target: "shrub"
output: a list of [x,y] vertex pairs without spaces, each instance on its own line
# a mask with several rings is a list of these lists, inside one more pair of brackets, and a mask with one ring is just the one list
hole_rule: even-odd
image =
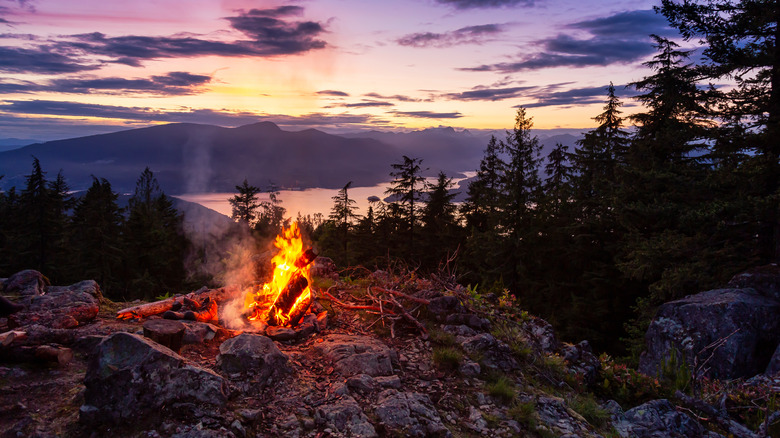
[[603,426],[608,422],[610,415],[607,411],[602,408],[592,396],[584,395],[575,395],[570,402],[570,406],[573,410],[581,415],[589,423],[595,427],[599,428]]
[[457,370],[463,359],[462,353],[457,349],[450,347],[434,347],[433,352],[433,363],[438,369],[446,371],[452,371]]

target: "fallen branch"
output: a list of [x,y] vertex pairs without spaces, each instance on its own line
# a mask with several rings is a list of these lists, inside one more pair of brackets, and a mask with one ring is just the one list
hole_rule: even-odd
[[321,291],[324,296],[328,299],[339,306],[345,309],[350,310],[369,310],[377,312],[381,314],[388,314],[395,315],[394,313],[382,310],[379,306],[361,305],[353,305],[342,302],[327,291]]
[[400,297],[416,302],[420,304],[429,305],[431,301],[426,299],[416,297],[400,292],[376,286],[375,285],[374,289],[380,292]]

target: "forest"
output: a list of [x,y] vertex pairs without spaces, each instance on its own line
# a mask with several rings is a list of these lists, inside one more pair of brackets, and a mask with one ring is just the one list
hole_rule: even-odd
[[[664,0],[658,9],[681,34],[682,41],[699,44],[698,50],[683,50],[677,42],[653,35],[656,54],[646,65],[652,74],[627,86],[636,91],[640,111],[624,117],[619,89],[611,84],[605,90],[603,111],[593,116],[596,124],[571,150],[559,144],[547,157],[541,157],[539,140],[532,134],[533,118],[522,106],[516,111],[514,127],[502,138],[491,138],[463,204],[453,203],[452,179],[443,173],[431,184],[423,176],[425,162],[406,155],[390,166],[391,185],[385,202],[376,198],[365,216],[357,217],[348,180],[334,200],[329,217],[298,217],[318,251],[354,276],[368,271],[348,268],[362,265],[372,270],[398,262],[421,273],[450,272],[473,293],[494,301],[511,295],[520,308],[549,320],[566,341],[590,340],[597,350],[635,359],[642,347],[642,337],[658,304],[724,284],[733,274],[749,267],[779,260],[778,179],[780,175],[780,62],[776,48],[778,9],[774,2],[740,1],[677,2]],[[0,192],[0,277],[33,267],[59,283],[94,278],[109,297],[126,300],[144,298],[195,288],[214,279],[189,275],[184,263],[198,250],[182,231],[182,220],[148,168],[141,174],[127,208],[120,208],[109,181],[98,177],[82,197],[73,199],[63,174],[49,180],[35,158],[24,188]],[[285,213],[273,188],[270,202],[258,202],[260,189],[243,180],[231,201],[236,230],[249,229],[259,239],[271,239],[285,223]]]

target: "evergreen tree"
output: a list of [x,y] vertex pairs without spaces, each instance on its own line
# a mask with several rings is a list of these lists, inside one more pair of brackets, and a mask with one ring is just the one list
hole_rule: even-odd
[[252,226],[256,222],[260,205],[257,194],[261,193],[261,189],[255,186],[249,185],[248,180],[244,179],[243,184],[235,186],[238,194],[229,199],[232,209],[232,215],[231,217],[234,221]]
[[109,182],[105,179],[93,178],[93,183],[80,200],[76,203],[71,223],[70,244],[73,254],[72,269],[77,278],[91,278],[97,281],[106,296],[119,298],[116,292],[121,290],[121,267],[123,263],[122,243],[121,236],[123,221],[122,211],[117,204],[118,195],[114,193]]
[[258,220],[255,226],[255,230],[262,236],[269,237],[274,237],[281,233],[282,229],[287,225],[285,219],[286,209],[281,206],[282,200],[279,198],[280,192],[277,186],[272,182],[266,190],[269,196],[269,200],[261,202],[260,207],[261,208]]
[[392,164],[394,171],[389,174],[394,178],[385,194],[391,195],[394,199],[393,204],[399,205],[402,212],[401,214],[404,222],[405,232],[407,235],[407,243],[405,254],[407,257],[416,258],[415,245],[415,237],[420,207],[421,197],[426,185],[425,179],[421,174],[422,171],[421,166],[422,160],[418,158],[410,158],[404,155],[403,162]]
[[178,290],[183,284],[185,275],[183,263],[187,248],[187,241],[183,234],[182,223],[182,216],[175,210],[171,201],[162,191],[151,170],[147,167],[138,178],[134,194],[129,201],[128,216],[125,226],[125,256],[129,280],[128,298],[143,298],[150,299],[156,296]]
[[357,208],[355,199],[349,199],[348,190],[352,184],[350,180],[332,199],[334,202],[329,218],[334,222],[339,230],[342,239],[343,257],[346,263],[349,263],[348,246],[350,228],[353,222],[357,217],[354,212]]
[[458,249],[460,241],[457,213],[457,207],[452,201],[458,193],[450,191],[454,184],[451,179],[444,172],[440,172],[435,184],[430,185],[427,192],[427,202],[421,213],[423,236],[423,262],[428,268],[433,268]]
[[[757,245],[763,262],[780,260],[780,222],[778,218],[778,191],[780,187],[780,79],[780,62],[778,50],[778,21],[780,9],[776,0],[763,1],[753,0],[662,0],[662,6],[656,9],[664,14],[673,26],[679,29],[686,40],[696,40],[705,47],[703,54],[706,61],[704,71],[708,78],[728,78],[737,82],[738,88],[720,95],[721,117],[745,128],[738,127],[739,141],[716,142],[717,146],[736,146],[733,151],[747,152],[755,157],[746,161],[751,168],[742,174],[750,178],[749,184],[757,189],[749,193],[752,204],[758,207],[756,218],[759,224]],[[739,196],[745,193],[735,193],[731,196]]]
[[499,221],[499,216],[501,197],[503,186],[502,176],[505,170],[506,164],[499,155],[501,147],[495,136],[491,136],[485,151],[475,178],[469,183],[466,200],[462,205],[461,210],[468,228],[475,228],[481,232],[497,228]]

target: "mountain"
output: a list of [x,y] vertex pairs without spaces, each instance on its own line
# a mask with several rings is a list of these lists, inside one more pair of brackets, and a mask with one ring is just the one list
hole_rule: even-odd
[[271,182],[284,188],[306,188],[311,187],[340,188],[351,179],[356,186],[374,185],[386,180],[391,164],[399,159],[401,153],[393,147],[373,139],[340,137],[312,129],[296,132],[283,131],[273,123],[263,122],[234,128],[195,124],[171,124],[71,139],[51,141],[0,153],[0,175],[6,175],[0,182],[0,187],[25,186],[25,175],[30,173],[32,157],[37,157],[50,179],[61,169],[73,190],[84,190],[92,183],[92,175],[108,179],[116,191],[127,193],[134,189],[136,179],[148,165],[167,194],[218,191],[230,191],[246,177],[251,184],[265,188]]
[[29,139],[7,138],[0,138],[0,152],[10,150],[17,149],[22,147],[28,145],[39,142],[38,140]]

